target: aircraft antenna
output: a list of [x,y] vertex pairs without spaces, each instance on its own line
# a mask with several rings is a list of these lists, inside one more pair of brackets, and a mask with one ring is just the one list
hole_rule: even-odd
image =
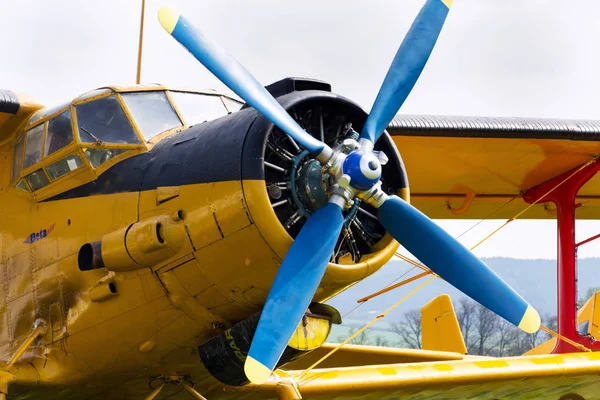
[[140,24],[139,39],[138,52],[137,69],[136,80],[136,84],[140,84],[141,78],[142,55],[143,41],[144,22],[145,8],[145,0],[142,0],[141,11]]

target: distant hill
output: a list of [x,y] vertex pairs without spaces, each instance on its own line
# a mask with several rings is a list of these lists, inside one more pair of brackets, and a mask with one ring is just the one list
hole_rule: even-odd
[[[556,314],[556,260],[529,260],[497,257],[482,259],[489,266],[542,314]],[[383,311],[425,280],[425,278],[368,301],[349,314],[344,315],[357,306],[356,300],[381,289],[396,279],[412,267],[406,262],[396,259],[391,261],[375,274],[355,285],[346,291],[331,299],[328,303],[337,308],[348,322],[343,325],[360,325],[361,321],[369,320]],[[451,297],[455,304],[458,299],[464,295],[445,282],[439,279],[435,279],[408,299],[396,309],[383,321],[376,324],[393,323],[399,321],[404,313],[409,310],[421,307],[439,294],[446,293]],[[600,287],[600,258],[585,258],[578,261],[578,290],[580,295],[585,294],[590,287]],[[420,271],[416,268],[398,280],[398,282],[416,274]]]

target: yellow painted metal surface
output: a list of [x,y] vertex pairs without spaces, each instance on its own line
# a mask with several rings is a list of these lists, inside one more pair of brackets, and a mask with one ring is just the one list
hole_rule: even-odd
[[[475,360],[484,359],[487,357],[473,356],[450,352],[435,351],[415,349],[395,348],[347,344],[338,350],[320,364],[319,368],[355,367],[360,366],[426,362],[464,360]],[[325,343],[324,345],[298,360],[292,362],[285,365],[285,370],[300,370],[305,369],[324,356],[337,346],[337,344],[331,343]]]
[[[528,206],[519,196],[522,192],[587,162],[600,152],[600,143],[596,141],[579,141],[536,139],[507,139],[448,137],[420,137],[394,135],[393,140],[400,150],[408,173],[411,191],[411,203],[432,218],[449,219],[511,218]],[[583,187],[579,194],[579,200],[586,204],[577,210],[577,218],[592,219],[600,218],[600,177],[595,177]],[[550,219],[555,218],[552,206],[542,204],[534,206],[521,218]],[[467,200],[472,202],[460,213],[452,213],[464,205]]]
[[463,338],[450,297],[446,294],[442,294],[425,305],[421,310],[422,338],[422,349],[439,351],[454,352],[466,355],[467,351]]
[[[175,188],[47,201],[11,190],[0,191],[0,219],[0,263],[4,284],[0,299],[0,360],[8,361],[31,333],[35,319],[41,318],[48,322],[49,330],[29,348],[8,372],[17,380],[10,385],[10,393],[33,397],[75,399],[90,396],[106,399],[129,398],[149,394],[148,383],[160,375],[183,373],[197,382],[207,379],[212,388],[216,383],[204,369],[196,351],[198,345],[237,322],[257,312],[264,301],[282,258],[268,241],[269,225],[259,229],[254,216],[262,212],[255,203],[251,210],[246,197],[261,197],[266,190],[264,181],[240,181],[189,185]],[[397,244],[388,238],[358,265],[332,266],[339,271],[324,280],[318,296],[325,298],[381,267],[391,256]],[[83,244],[99,241],[113,234],[123,257],[130,257],[139,269],[126,269],[79,271],[78,252]],[[11,169],[11,145],[0,146],[0,173],[6,183]],[[60,192],[81,184],[92,175],[52,189]],[[318,338],[297,345],[313,347],[327,336],[324,332]],[[161,395],[174,394],[167,384]],[[154,258],[166,245],[171,250]],[[269,223],[280,226],[273,214]],[[284,240],[291,245],[291,238],[285,234]],[[38,235],[44,229],[45,237]]]
[[24,125],[35,112],[43,108],[43,104],[41,104],[34,99],[24,94],[17,93],[17,95],[20,105],[18,112],[14,115],[10,114],[0,113],[0,145],[1,145],[13,140],[19,128]]
[[312,350],[322,346],[329,334],[331,329],[331,321],[321,318],[310,316],[305,316],[299,324],[290,341],[288,346],[301,350]]
[[[600,353],[578,353],[573,354],[495,359],[476,361],[460,361],[411,364],[395,364],[345,368],[331,368],[311,371],[302,380],[298,381],[298,387],[303,399],[369,399],[398,398],[414,400],[419,399],[525,399],[556,400],[568,394],[576,394],[586,399],[596,399],[600,390]],[[236,393],[236,399],[247,399],[260,398],[257,394],[261,392],[266,397],[267,393],[275,391],[279,380],[293,379],[299,372],[287,371],[280,374],[261,387],[247,388],[247,392]]]
[[600,292],[597,292],[585,303],[579,311],[578,316],[578,324],[588,323],[588,327],[585,333],[592,335],[596,340],[600,340]]

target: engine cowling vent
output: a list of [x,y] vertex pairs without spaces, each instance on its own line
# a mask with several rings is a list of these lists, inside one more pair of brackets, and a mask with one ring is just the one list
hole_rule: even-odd
[[[320,80],[308,78],[288,77],[265,86],[265,88],[273,97],[277,98],[293,92],[301,91],[314,90],[318,91],[331,92],[332,86],[328,83]],[[249,107],[249,104],[243,104],[242,109]]]

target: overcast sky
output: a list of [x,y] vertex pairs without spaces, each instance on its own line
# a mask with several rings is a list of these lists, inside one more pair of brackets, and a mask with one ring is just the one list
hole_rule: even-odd
[[[442,34],[424,72],[401,112],[415,114],[551,117],[597,119],[600,88],[598,47],[600,3],[595,1],[507,0],[455,0]],[[262,83],[267,84],[286,76],[306,76],[329,81],[336,92],[351,98],[368,110],[398,46],[423,2],[419,0],[388,1],[384,0],[305,0],[301,2],[286,2],[275,0],[147,0],[142,82],[157,82],[169,85],[223,89],[221,84],[163,31],[156,18],[158,7],[171,4],[240,60]],[[79,0],[0,0],[0,87],[30,94],[49,105],[67,101],[84,92],[103,85],[135,83],[140,0],[83,1]],[[556,258],[555,222],[542,222],[514,222],[475,252],[481,256],[501,255],[528,258]],[[503,222],[493,221],[479,225],[464,241],[469,246]],[[578,237],[583,238],[600,232],[597,222],[586,222],[579,225]],[[440,223],[454,234],[460,233],[477,221]],[[580,256],[600,256],[600,244],[581,248]]]

